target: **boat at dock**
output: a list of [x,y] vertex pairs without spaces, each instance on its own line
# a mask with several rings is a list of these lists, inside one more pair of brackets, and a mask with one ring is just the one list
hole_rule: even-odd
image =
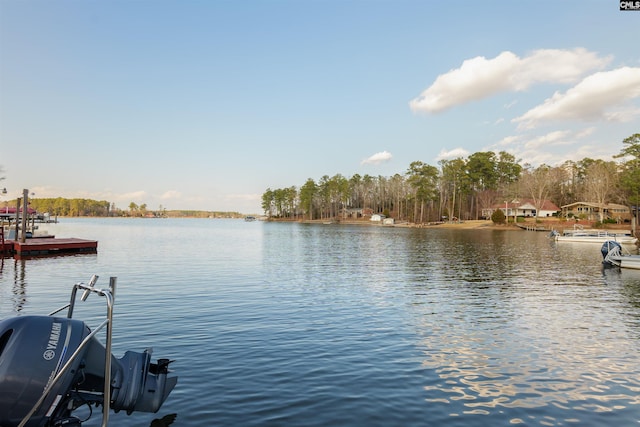
[[640,255],[636,255],[625,252],[620,244],[615,241],[607,241],[602,245],[601,250],[603,257],[603,264],[610,267],[613,266],[624,268],[635,269],[640,270]]
[[589,229],[585,229],[580,225],[575,225],[573,229],[561,231],[552,230],[549,237],[559,242],[571,242],[594,243],[604,243],[608,241],[615,241],[621,244],[635,244],[638,240],[636,237],[632,236],[630,232],[614,232],[607,230]]

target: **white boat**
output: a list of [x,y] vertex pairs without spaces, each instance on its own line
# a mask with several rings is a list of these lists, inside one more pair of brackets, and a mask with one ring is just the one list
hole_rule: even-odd
[[585,229],[580,225],[575,225],[573,229],[569,230],[565,230],[561,233],[555,230],[550,233],[550,237],[559,242],[573,242],[596,243],[604,243],[608,241],[615,241],[621,244],[635,244],[639,240],[628,232],[613,232],[605,230],[589,229]]
[[601,250],[603,257],[603,263],[607,266],[616,266],[622,268],[636,269],[640,271],[640,255],[635,255],[623,252],[621,245],[617,242],[613,241],[607,241],[602,246]]

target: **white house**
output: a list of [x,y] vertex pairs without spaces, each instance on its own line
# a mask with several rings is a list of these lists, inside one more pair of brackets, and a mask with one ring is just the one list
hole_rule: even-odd
[[489,208],[482,208],[482,216],[489,219],[496,210],[502,210],[506,217],[536,217],[536,213],[538,218],[545,217],[550,217],[559,212],[560,210],[555,204],[548,200],[544,200],[539,211],[538,211],[532,199],[525,199],[521,200],[514,200],[496,204]]

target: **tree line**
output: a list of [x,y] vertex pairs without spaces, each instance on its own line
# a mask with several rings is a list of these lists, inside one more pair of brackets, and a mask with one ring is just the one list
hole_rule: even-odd
[[367,212],[384,214],[398,220],[419,223],[438,221],[444,218],[481,219],[483,208],[490,208],[507,200],[531,199],[538,213],[546,199],[560,206],[580,201],[599,203],[614,203],[637,207],[640,203],[640,132],[623,139],[623,149],[609,161],[587,158],[577,161],[567,161],[558,166],[541,165],[536,168],[506,152],[479,152],[463,157],[438,162],[438,167],[419,161],[412,162],[404,173],[386,177],[355,174],[349,178],[339,174],[332,176],[324,175],[317,181],[309,177],[303,185],[275,189],[267,188],[262,197],[262,210],[271,217],[314,220],[352,216]]
[[[48,213],[53,216],[55,215],[62,216],[110,216],[111,212],[111,203],[103,200],[99,201],[90,199],[78,198],[71,199],[59,197],[57,198],[29,198],[29,207],[40,213]],[[16,206],[17,200],[7,201],[8,206]]]
[[[118,217],[149,217],[160,218],[164,217],[181,218],[185,217],[194,218],[241,218],[245,216],[238,212],[209,211],[189,210],[168,210],[160,204],[158,210],[148,209],[147,204],[137,204],[133,202],[130,203],[127,210],[117,208],[114,203],[104,200],[100,201],[91,199],[75,198],[71,199],[59,197],[57,198],[29,198],[29,207],[41,214],[47,213],[53,216],[82,217],[86,216],[91,217],[105,217],[109,216]],[[17,198],[4,203],[8,206],[16,206]]]

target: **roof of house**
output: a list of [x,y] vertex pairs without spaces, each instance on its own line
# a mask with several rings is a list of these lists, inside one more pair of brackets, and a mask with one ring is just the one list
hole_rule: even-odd
[[[505,203],[499,203],[494,205],[494,208],[500,208],[508,206],[510,208],[524,208],[530,206],[529,209],[536,209],[533,199],[519,199],[521,200],[516,200]],[[540,209],[544,211],[559,211],[560,209],[552,202],[548,200],[544,200]]]
[[580,205],[585,206],[595,207],[602,208],[614,208],[621,209],[628,208],[627,206],[619,204],[611,203],[604,203],[606,204],[591,202],[577,202],[566,205],[562,205],[562,209]]

